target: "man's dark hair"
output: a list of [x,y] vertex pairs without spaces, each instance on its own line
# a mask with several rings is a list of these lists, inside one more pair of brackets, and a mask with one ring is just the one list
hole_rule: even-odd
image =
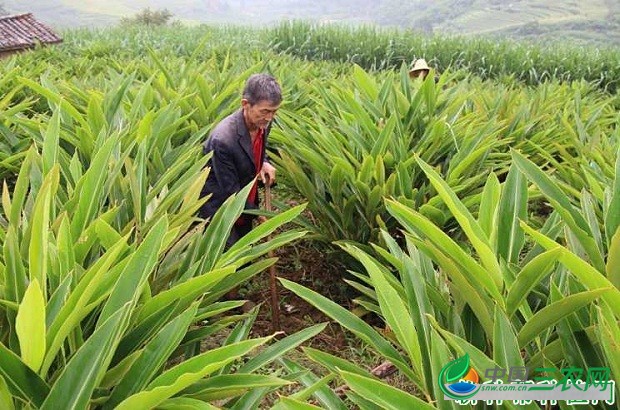
[[252,105],[256,104],[262,101],[267,101],[272,104],[276,105],[281,103],[282,99],[282,94],[280,86],[274,77],[268,74],[261,73],[259,74],[254,74],[250,76],[246,83],[243,91],[242,98],[247,100]]

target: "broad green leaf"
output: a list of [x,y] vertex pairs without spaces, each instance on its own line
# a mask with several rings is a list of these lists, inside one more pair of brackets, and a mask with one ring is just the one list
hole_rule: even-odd
[[582,259],[546,236],[526,225],[522,224],[523,229],[539,244],[548,250],[555,249],[559,249],[560,254],[559,261],[570,270],[573,275],[578,278],[581,283],[590,290],[601,289],[612,289],[602,294],[602,297],[614,311],[616,315],[620,316],[620,290],[614,287],[612,283],[599,271]]
[[48,385],[13,352],[7,348],[4,344],[0,343],[0,376],[2,376],[7,384],[11,394],[21,399],[26,402],[32,403],[35,407],[40,407],[44,401],[50,390]]
[[467,209],[448,185],[440,176],[440,175],[421,159],[417,158],[418,163],[454,216],[472,244],[488,274],[493,280],[498,289],[503,288],[503,280],[499,264],[492,249],[488,238],[480,226]]
[[17,229],[24,207],[24,202],[28,193],[30,182],[30,172],[36,157],[38,154],[35,148],[33,146],[28,152],[20,169],[17,179],[14,186],[9,219],[10,225]]
[[42,150],[43,168],[43,175],[47,175],[52,169],[57,162],[60,136],[60,113],[58,109],[56,109],[53,114],[51,119],[50,119],[45,133]]
[[451,355],[446,344],[436,330],[431,328],[430,331],[430,352],[431,356],[430,361],[432,369],[431,375],[432,383],[432,390],[434,394],[434,397],[437,402],[436,406],[441,410],[457,410],[459,406],[453,401],[444,399],[444,394],[437,381],[440,380],[441,371],[446,364],[450,362]]
[[605,361],[605,365],[611,367],[612,379],[616,380],[620,374],[620,348],[618,345],[618,340],[620,340],[620,327],[616,318],[608,307],[603,306],[598,308],[597,309],[598,317],[597,336],[600,342],[600,345],[604,353]]
[[500,216],[497,220],[498,224],[497,229],[497,253],[509,263],[517,264],[525,241],[525,235],[518,223],[527,219],[527,205],[528,199],[527,182],[523,175],[514,164],[512,165],[508,174],[507,180],[503,187],[498,212]]
[[517,339],[515,330],[504,312],[496,306],[494,318],[495,318],[493,340],[493,358],[504,370],[514,366],[523,367],[523,361]]
[[41,373],[45,374],[53,362],[66,337],[78,326],[80,322],[95,306],[89,305],[91,298],[98,289],[99,286],[110,273],[109,270],[117,260],[120,253],[126,246],[125,238],[116,245],[110,249],[91,266],[82,276],[80,280],[65,302],[54,320],[48,328],[47,337],[47,350]]
[[529,294],[540,282],[544,278],[548,275],[560,256],[561,250],[556,248],[544,252],[537,256],[525,265],[517,275],[515,282],[511,285],[506,298],[507,313],[509,317],[512,317],[519,307]]
[[15,323],[15,328],[20,344],[20,348],[22,359],[33,371],[37,372],[41,366],[45,355],[46,347],[45,300],[37,279],[34,279],[28,287],[20,304]]
[[199,381],[181,392],[182,395],[205,401],[212,401],[239,396],[249,390],[262,387],[276,388],[292,384],[292,382],[277,377],[266,375],[250,374],[236,373],[213,376]]
[[266,237],[272,233],[281,226],[297,218],[306,207],[306,203],[292,208],[270,218],[265,222],[257,226],[228,249],[226,253],[222,257],[222,261],[218,262],[217,267],[222,267],[225,262],[230,262],[230,255],[234,255],[244,248],[252,244],[257,242],[261,239]]
[[456,335],[448,330],[442,328],[436,320],[432,316],[427,315],[429,321],[433,327],[443,338],[452,349],[458,357],[468,354],[471,365],[477,370],[479,374],[484,374],[484,369],[500,367],[497,363],[488,356],[466,340]]
[[41,407],[42,410],[71,409],[83,409],[87,407],[95,388],[102,379],[106,371],[121,335],[125,329],[130,311],[130,305],[126,304],[115,313],[106,321],[102,323],[79,349],[64,368],[54,383],[45,401]]
[[543,331],[556,323],[563,318],[574,313],[579,309],[590,304],[600,297],[607,293],[612,291],[612,289],[598,289],[587,291],[567,296],[560,300],[546,306],[529,319],[519,331],[518,336],[519,346],[523,347]]
[[620,148],[619,146],[616,155],[614,184],[609,188],[611,189],[612,197],[605,216],[605,231],[608,244],[616,234],[620,227]]
[[414,233],[431,242],[444,253],[449,256],[453,264],[460,269],[470,286],[484,290],[490,294],[498,303],[502,303],[503,299],[500,292],[491,275],[486,269],[478,264],[476,260],[459,245],[438,227],[420,214],[400,203],[396,201],[386,200],[386,206],[388,210],[398,221],[402,226],[410,232]]
[[375,330],[361,319],[339,305],[315,292],[293,282],[280,278],[280,280],[284,287],[290,290],[294,293],[314,306],[365,341],[375,348],[378,352],[389,360],[394,364],[409,377],[414,381],[416,376],[405,359],[392,345]]
[[199,270],[200,273],[207,272],[214,269],[218,259],[225,247],[228,236],[235,222],[242,212],[245,206],[247,198],[254,182],[251,182],[235,195],[229,197],[211,219],[204,233],[204,239],[199,249],[200,254],[204,255],[201,262]]
[[161,330],[161,328],[169,322],[171,317],[175,316],[178,306],[178,301],[172,301],[164,306],[143,320],[141,320],[125,333],[119,344],[113,357],[112,364],[115,365],[136,350],[140,348],[155,334]]
[[186,397],[175,397],[166,400],[158,405],[156,408],[158,410],[216,410],[220,408],[205,402],[199,400]]
[[113,150],[118,143],[118,137],[110,137],[105,141],[103,145],[96,153],[88,169],[80,179],[77,185],[70,203],[71,208],[74,212],[71,225],[71,234],[74,239],[80,238],[84,230],[93,220],[103,200],[106,179],[110,177],[108,170],[110,158]]
[[20,302],[27,287],[28,280],[26,268],[20,254],[17,229],[10,225],[7,230],[3,245],[3,249],[4,261],[6,266],[5,273],[5,296],[7,300],[18,303]]
[[111,409],[128,397],[143,390],[156,375],[159,370],[164,366],[169,357],[178,346],[195,316],[197,309],[197,304],[195,304],[163,327],[159,333],[150,341],[146,345],[140,357],[136,360],[120,382],[113,391],[109,399],[103,408],[106,409]]
[[610,242],[609,247],[607,258],[606,269],[606,273],[607,277],[612,284],[618,289],[620,289],[620,228],[617,229]]
[[0,375],[0,408],[7,410],[15,410],[13,399],[8,386],[3,376]]
[[211,373],[268,341],[271,338],[261,338],[241,342],[208,351],[192,358],[168,370],[154,380],[142,391],[129,397],[119,404],[115,410],[126,410],[138,408],[150,408],[156,406]]
[[112,367],[113,363],[111,363],[110,368],[106,373],[99,385],[100,388],[106,389],[110,389],[110,390],[120,382],[126,374],[127,372],[144,351],[138,350],[124,357],[116,366]]
[[309,339],[315,336],[326,328],[326,324],[318,324],[304,329],[282,339],[273,344],[241,366],[239,367],[238,372],[243,373],[251,373],[259,369],[263,366],[273,361],[282,356],[287,352],[297,347]]
[[63,113],[67,113],[74,120],[80,123],[83,127],[87,127],[88,125],[84,119],[83,115],[72,105],[68,102],[58,93],[51,89],[49,89],[34,81],[24,77],[20,77],[19,81],[32,89],[46,98],[50,101],[58,104]]
[[308,347],[304,347],[303,352],[312,360],[325,367],[332,372],[336,373],[340,370],[359,374],[366,377],[375,377],[361,366],[347,360],[319,350]]
[[59,181],[59,167],[55,166],[45,179],[37,195],[34,206],[31,227],[32,228],[29,247],[29,276],[31,281],[36,279],[42,285],[43,296],[47,301],[47,286],[48,254],[50,229],[49,228],[53,199],[57,190]]
[[141,322],[165,305],[177,300],[181,301],[179,308],[185,308],[188,306],[201,295],[207,292],[223,279],[233,273],[235,269],[233,265],[223,268],[210,271],[186,281],[158,294],[146,302],[139,313],[138,321]]
[[401,348],[407,352],[411,365],[417,376],[418,387],[424,389],[426,382],[424,379],[425,370],[422,366],[422,354],[417,336],[419,331],[424,331],[421,329],[416,329],[412,319],[411,314],[408,310],[406,305],[397,292],[384,277],[378,266],[364,253],[358,250],[351,248],[351,252],[362,262],[372,280],[376,291],[381,312],[390,328],[395,334]]
[[[451,257],[445,254],[437,247],[432,244],[426,243],[419,241],[414,241],[416,246],[433,258],[442,269],[453,284],[453,288],[458,290],[458,296],[471,307],[487,336],[490,337],[493,333],[493,326],[492,307],[495,300],[486,293],[484,291],[481,286],[476,286],[477,282],[472,285],[470,281],[470,277],[466,277],[469,273],[455,263]],[[430,291],[428,295],[433,295]]]
[[[222,344],[223,345],[227,345],[242,341],[248,339],[252,328],[257,318],[260,309],[260,305],[257,305],[248,313],[246,318],[242,321],[237,324],[229,334]],[[232,366],[232,363],[223,367],[214,374],[217,375],[224,375],[229,373]]]
[[166,219],[162,218],[149,232],[144,240],[130,258],[124,269],[121,273],[98,319],[98,323],[102,323],[122,306],[129,302],[134,306],[136,304],[149,275],[156,265],[163,238],[167,230],[168,224]]
[[347,385],[355,392],[364,398],[376,404],[384,409],[400,410],[405,408],[425,410],[436,409],[432,405],[404,391],[391,386],[383,382],[355,374],[341,371],[341,375]]
[[575,235],[586,251],[594,267],[600,272],[604,272],[604,261],[599,249],[593,237],[593,235],[586,220],[570,201],[568,197],[553,180],[532,162],[516,151],[512,151],[512,158],[515,163],[523,173],[527,176],[529,180],[536,184],[552,205],[555,211],[559,213],[564,221]]
[[[283,358],[279,361],[290,374],[301,374],[298,376],[294,377],[294,380],[309,388],[316,385],[321,379],[312,372],[298,364],[288,359]],[[328,386],[321,386],[318,390],[314,390],[313,394],[316,398],[324,407],[324,408],[338,410],[344,410],[347,408],[341,398]]]
[[496,227],[497,210],[500,202],[501,188],[499,181],[495,173],[490,172],[482,192],[478,215],[478,223],[483,231],[490,240],[491,244],[495,243]]
[[73,246],[74,242],[70,232],[70,221],[68,216],[65,212],[60,218],[61,218],[60,226],[58,232],[56,244],[58,251],[58,256],[60,267],[59,277],[64,278],[69,275],[71,270],[74,269],[75,263],[75,254]]
[[322,408],[290,397],[282,396],[279,400],[270,410],[311,410],[320,409]]

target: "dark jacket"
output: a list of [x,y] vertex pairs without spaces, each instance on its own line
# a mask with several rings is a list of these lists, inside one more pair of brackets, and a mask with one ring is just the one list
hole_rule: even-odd
[[[205,203],[198,214],[203,218],[212,217],[219,208],[228,197],[238,192],[253,180],[256,175],[256,166],[254,162],[250,135],[244,120],[242,108],[222,120],[211,132],[203,145],[203,153],[213,152],[212,157],[206,165],[211,168],[208,177],[202,191],[202,196],[212,194],[209,200]],[[263,137],[263,148],[261,163],[265,160],[265,147],[270,130],[268,126]],[[246,209],[257,209],[259,204],[246,202]]]

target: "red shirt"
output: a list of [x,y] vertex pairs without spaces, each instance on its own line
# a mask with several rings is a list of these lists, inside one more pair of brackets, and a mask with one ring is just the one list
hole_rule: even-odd
[[[258,175],[262,167],[263,138],[264,133],[264,129],[260,128],[259,129],[256,136],[252,144],[253,154],[254,161],[256,165],[256,174]],[[257,180],[252,187],[249,195],[248,200],[252,203],[256,203],[257,195]]]
[[[258,175],[262,167],[263,139],[264,133],[264,129],[259,128],[257,134],[252,143],[253,158],[256,166],[256,174]],[[255,182],[251,189],[247,200],[251,203],[257,203],[258,181]],[[244,225],[250,221],[247,219],[242,214],[235,223],[237,225]]]

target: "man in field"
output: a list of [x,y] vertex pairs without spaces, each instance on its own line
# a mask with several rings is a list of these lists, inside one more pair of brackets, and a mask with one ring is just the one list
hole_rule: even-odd
[[[276,170],[268,161],[265,154],[265,147],[274,117],[281,104],[282,98],[281,88],[275,78],[267,74],[254,74],[247,81],[243,90],[240,109],[217,124],[203,145],[204,153],[214,153],[208,164],[211,169],[201,195],[213,194],[199,212],[202,218],[212,217],[228,197],[238,192],[258,175],[262,182],[270,185],[275,182]],[[236,222],[227,241],[228,248],[252,229],[253,215],[243,214]],[[258,189],[256,181],[250,192],[245,209],[258,209]],[[258,217],[260,223],[265,217]]]

